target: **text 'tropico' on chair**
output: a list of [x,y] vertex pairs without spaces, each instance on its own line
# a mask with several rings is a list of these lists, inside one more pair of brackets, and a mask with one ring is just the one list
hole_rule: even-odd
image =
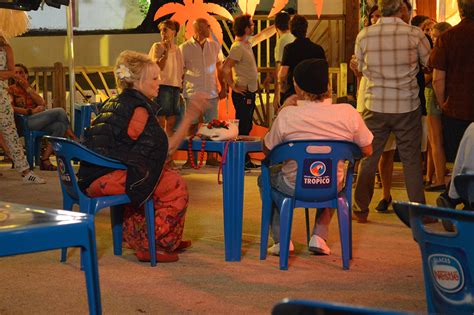
[[[283,143],[275,147],[262,163],[262,214],[260,260],[266,259],[269,229],[273,202],[280,210],[280,270],[288,270],[288,259],[293,213],[293,208],[337,208],[342,253],[343,269],[349,269],[349,262],[352,257],[352,227],[351,223],[352,201],[352,181],[354,162],[361,157],[360,148],[352,142],[344,141],[295,140]],[[298,164],[294,196],[285,195],[270,186],[270,166],[292,159]],[[338,193],[338,161],[349,161],[344,188]]]
[[402,202],[394,202],[393,207],[396,212],[409,212],[410,224],[414,238],[421,250],[425,287],[428,310],[429,314],[474,314],[474,249],[472,245],[474,237],[474,213],[467,211],[463,211],[441,208],[414,203]]
[[[115,255],[122,255],[123,212],[121,207],[113,207],[130,203],[129,197],[125,194],[91,198],[84,194],[79,188],[72,164],[73,161],[81,161],[107,168],[126,170],[126,166],[117,160],[111,159],[98,154],[78,143],[67,139],[48,136],[46,138],[51,142],[55,153],[58,165],[58,170],[63,196],[63,207],[67,210],[71,210],[74,204],[78,204],[81,212],[94,215],[103,208],[110,207],[111,220],[113,236],[114,252]],[[156,267],[156,251],[154,221],[154,210],[152,197],[145,203],[145,211],[149,249],[151,260],[151,265]],[[66,250],[63,249],[61,261],[66,261]]]

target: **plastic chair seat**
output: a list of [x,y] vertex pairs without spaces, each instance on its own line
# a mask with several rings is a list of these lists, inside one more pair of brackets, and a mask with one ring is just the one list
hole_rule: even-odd
[[93,218],[88,215],[63,210],[41,209],[29,206],[0,202],[0,214],[5,218],[0,221],[0,257],[31,253],[69,247],[81,247],[81,259],[85,275],[90,314],[101,314],[101,302],[94,227]]
[[[288,262],[289,246],[294,208],[306,208],[306,228],[309,240],[308,208],[336,208],[338,216],[342,253],[343,269],[349,269],[349,262],[352,257],[352,227],[351,223],[352,200],[351,201],[353,167],[355,160],[361,157],[360,148],[352,142],[344,141],[300,140],[296,140],[278,144],[269,154],[263,163],[261,176],[262,180],[262,214],[260,260],[266,259],[269,228],[273,202],[280,210],[280,270],[288,270]],[[294,196],[287,196],[270,186],[270,167],[288,160],[293,160],[298,164]],[[338,161],[349,161],[346,177],[346,183],[339,193],[337,185]],[[322,174],[311,172],[317,172],[324,170]]]
[[[82,192],[79,188],[72,163],[74,161],[81,161],[107,168],[126,170],[126,166],[118,161],[100,155],[92,151],[80,144],[70,140],[63,138],[48,136],[46,138],[51,142],[55,153],[58,165],[58,173],[60,180],[63,197],[63,207],[68,210],[72,210],[74,204],[78,204],[80,212],[89,214],[94,216],[103,208],[110,207],[111,221],[113,236],[114,255],[122,255],[123,212],[123,208],[119,206],[131,203],[129,197],[125,194],[106,196],[91,198]],[[145,202],[145,213],[151,266],[156,266],[156,252],[154,220],[154,210],[153,199],[151,198]],[[61,261],[66,261],[67,251],[63,249],[61,257]]]

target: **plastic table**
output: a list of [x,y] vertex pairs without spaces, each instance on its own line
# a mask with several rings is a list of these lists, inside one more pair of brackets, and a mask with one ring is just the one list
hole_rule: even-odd
[[[224,234],[225,244],[225,261],[241,261],[242,232],[243,212],[244,189],[245,157],[248,152],[262,152],[262,143],[260,137],[240,136],[237,141],[206,141],[204,150],[207,152],[219,152],[223,157],[226,146],[228,146],[226,156],[226,160],[222,167],[223,187]],[[201,151],[202,140],[196,137],[192,142],[192,151]],[[188,140],[185,140],[179,147],[180,150],[188,150]]]
[[60,210],[56,210],[23,205],[0,201],[0,245],[0,257],[57,249],[68,246],[81,247],[82,261],[85,274],[90,314],[101,314],[101,305],[99,281],[93,217],[82,213]]

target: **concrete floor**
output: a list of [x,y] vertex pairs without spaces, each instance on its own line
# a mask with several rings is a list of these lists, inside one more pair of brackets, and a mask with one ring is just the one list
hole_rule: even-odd
[[[368,224],[353,224],[353,257],[350,270],[342,270],[341,254],[336,219],[332,222],[328,243],[333,253],[329,256],[313,256],[306,250],[303,211],[295,211],[292,239],[296,246],[295,254],[290,257],[289,271],[278,270],[278,257],[268,257],[266,261],[259,261],[260,209],[261,205],[256,182],[259,171],[253,171],[245,176],[245,187],[242,262],[224,262],[222,206],[222,189],[217,183],[217,168],[205,168],[199,171],[185,170],[181,172],[189,185],[190,203],[186,219],[185,238],[193,240],[193,247],[181,254],[179,262],[159,265],[152,269],[148,263],[139,263],[132,252],[125,249],[122,257],[113,256],[108,208],[96,216],[96,227],[103,312],[107,314],[205,314],[239,313],[252,314],[269,314],[274,304],[284,298],[320,300],[409,312],[426,312],[420,252],[409,230],[400,222],[392,211],[386,214],[371,212]],[[0,258],[0,314],[87,314],[87,306],[84,275],[79,271],[79,250],[70,250],[68,263],[59,263],[59,250],[12,257]],[[23,185],[19,175],[6,164],[0,164],[0,200],[53,208],[61,208],[62,198],[56,172],[37,172],[48,180],[47,185]],[[395,170],[395,184],[392,190],[393,200],[407,200],[399,165]],[[427,202],[432,205],[438,193],[427,193]],[[376,188],[372,209],[379,199],[381,190]]]

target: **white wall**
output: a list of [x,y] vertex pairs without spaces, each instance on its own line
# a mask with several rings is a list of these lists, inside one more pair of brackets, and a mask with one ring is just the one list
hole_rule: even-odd
[[[148,53],[152,43],[159,40],[159,34],[127,34],[117,35],[78,35],[74,36],[75,52],[75,66],[111,66],[115,64],[115,59],[121,51],[129,49],[145,53]],[[67,67],[66,36],[50,36],[48,37],[38,36],[13,38],[10,42],[14,50],[15,62],[23,63],[29,67],[34,66],[51,66],[56,62],[61,62]]]
[[[78,26],[73,29],[78,30],[99,30],[122,29],[127,29],[134,28],[140,24],[145,17],[140,13],[137,0],[76,0],[78,9]],[[66,29],[66,8],[63,6],[59,9],[45,5],[40,9],[28,12],[31,24],[31,29]]]

